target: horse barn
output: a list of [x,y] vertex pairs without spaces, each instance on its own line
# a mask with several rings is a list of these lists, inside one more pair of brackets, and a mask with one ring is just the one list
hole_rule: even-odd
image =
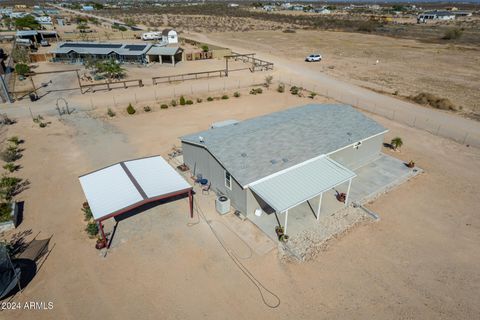
[[108,43],[80,42],[64,42],[58,44],[58,46],[50,52],[54,55],[53,61],[56,62],[82,63],[88,59],[100,60],[113,59],[123,63],[132,63],[145,64],[154,61],[162,63],[174,64],[181,61],[182,50],[178,47],[165,47],[149,44],[138,43],[134,44]]
[[355,183],[356,170],[381,157],[381,150],[387,129],[348,105],[311,104],[278,112],[243,121],[223,121],[224,125],[212,125],[211,129],[181,137],[184,163],[188,166],[194,176],[199,176],[210,180],[210,187],[218,193],[227,196],[236,210],[259,226],[278,220],[282,214],[287,229],[288,211],[315,198],[316,205],[312,209],[317,219],[323,214],[327,206],[326,202],[336,200],[332,189],[347,196],[341,207],[351,203],[350,190]]

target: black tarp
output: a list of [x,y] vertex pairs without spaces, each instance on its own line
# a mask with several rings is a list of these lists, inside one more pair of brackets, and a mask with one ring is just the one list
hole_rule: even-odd
[[0,244],[0,299],[7,295],[17,284],[19,280],[20,274],[20,268],[14,268],[9,256],[7,248],[4,244]]

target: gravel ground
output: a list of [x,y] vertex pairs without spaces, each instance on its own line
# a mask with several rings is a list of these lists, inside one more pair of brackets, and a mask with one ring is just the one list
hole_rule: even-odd
[[339,238],[347,233],[359,224],[374,221],[364,211],[359,208],[348,207],[328,216],[321,217],[319,223],[314,224],[309,228],[298,234],[291,236],[285,247],[281,245],[279,247],[279,257],[282,262],[286,262],[299,261],[303,262],[313,260],[321,251],[326,249],[330,240]]

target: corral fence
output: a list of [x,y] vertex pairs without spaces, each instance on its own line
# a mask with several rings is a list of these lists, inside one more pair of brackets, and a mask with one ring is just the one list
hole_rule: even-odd
[[251,64],[251,67],[229,70],[229,71],[250,70],[251,72],[260,71],[264,71],[273,70],[274,64],[275,63],[255,58],[255,53],[240,54],[233,51],[231,55],[225,56],[226,62],[226,68],[228,72],[228,59],[232,59],[236,61],[240,61]]
[[201,72],[189,73],[173,75],[156,77],[152,77],[152,82],[154,86],[160,83],[169,83],[181,81],[191,80],[206,79],[214,77],[226,77],[229,73],[224,69],[218,69],[220,70],[207,71]]
[[[402,101],[399,101],[398,105],[378,105],[374,102],[347,94],[343,92],[335,90],[330,90],[322,87],[300,82],[292,82],[291,78],[283,81],[280,77],[278,84],[282,83],[290,86],[295,85],[301,87],[306,90],[337,101],[346,104],[351,105],[362,110],[408,126],[426,131],[434,135],[450,139],[455,141],[464,145],[471,145],[476,147],[480,147],[480,133],[458,126],[454,126],[444,119],[437,119],[422,112],[413,112],[403,111],[401,105]],[[424,108],[419,105],[418,108]]]
[[113,89],[126,89],[130,87],[143,87],[144,85],[142,79],[134,79],[130,80],[124,80],[112,82],[107,81],[103,83],[83,84],[80,85],[80,89],[82,94],[89,92],[104,91],[109,91]]

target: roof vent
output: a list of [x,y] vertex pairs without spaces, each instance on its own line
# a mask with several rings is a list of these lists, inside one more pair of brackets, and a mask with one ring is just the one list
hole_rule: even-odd
[[277,160],[273,159],[269,161],[272,163],[270,164],[276,164],[277,162]]
[[282,158],[282,161],[285,163],[289,161],[287,158]]
[[242,158],[243,157],[247,157],[247,154],[245,153],[241,153]]
[[199,141],[200,143],[204,143],[204,138],[202,136],[198,136]]

